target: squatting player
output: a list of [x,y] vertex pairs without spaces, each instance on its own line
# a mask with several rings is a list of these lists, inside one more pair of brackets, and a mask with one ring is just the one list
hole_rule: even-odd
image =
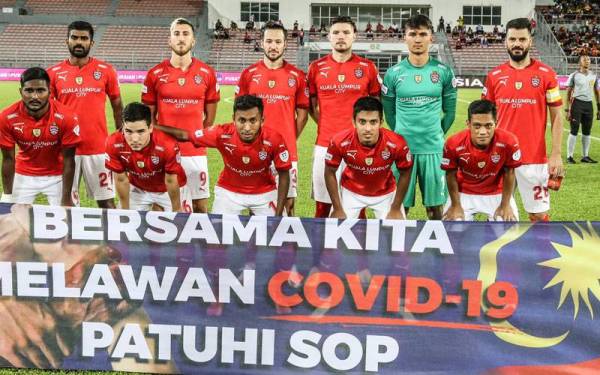
[[112,134],[106,141],[106,168],[114,172],[117,192],[122,209],[149,210],[153,208],[163,211],[182,211],[182,195],[179,188],[185,186],[186,176],[180,164],[179,145],[173,138],[161,132],[154,132],[151,122],[151,113],[150,108],[143,104],[134,102],[127,105],[123,112],[123,128]]
[[424,203],[429,219],[441,219],[447,196],[444,171],[439,168],[441,160],[445,134],[451,127],[455,117],[457,95],[453,72],[449,67],[430,57],[429,48],[432,42],[433,25],[426,15],[415,15],[405,23],[405,37],[409,52],[408,57],[387,71],[382,88],[382,98],[386,120],[391,129],[405,138],[413,155],[414,159],[410,182],[404,201],[406,211],[415,205],[416,184],[418,180]]
[[236,96],[251,94],[263,98],[264,110],[264,122],[263,127],[277,130],[283,137],[289,149],[292,165],[290,172],[290,187],[286,204],[286,211],[289,216],[294,215],[294,205],[297,194],[298,160],[296,140],[302,131],[307,121],[309,102],[305,73],[283,59],[283,55],[287,47],[287,30],[280,24],[273,21],[268,21],[261,31],[264,56],[262,60],[248,67],[242,73],[236,91]]
[[[522,166],[515,169],[517,185],[525,208],[531,221],[549,221],[550,198],[548,191],[549,176],[557,177],[565,174],[561,157],[562,121],[561,111],[562,101],[555,71],[547,65],[530,57],[529,52],[532,44],[531,25],[527,18],[517,18],[508,22],[506,26],[507,31],[506,44],[509,61],[490,71],[487,77],[482,97],[495,103],[498,111],[498,127],[509,131],[515,134],[520,144],[522,152]],[[549,158],[547,158],[545,136],[547,117],[547,108],[549,109],[552,135],[552,150]]]
[[[179,18],[171,23],[169,45],[172,51],[171,58],[166,60],[149,70],[142,91],[142,102],[150,106],[153,112],[153,119],[158,130],[162,129],[162,124],[182,129],[191,132],[212,126],[216,114],[217,104],[220,99],[219,88],[214,70],[202,61],[192,57],[192,50],[195,44],[194,27],[187,19]],[[194,148],[190,143],[182,143],[181,148],[181,163],[187,177],[186,189],[190,190],[193,203],[193,211],[206,213],[209,194],[209,186],[208,165],[205,148]]]
[[[342,219],[349,218],[358,218],[360,211],[366,208],[372,208],[376,218],[401,219],[406,218],[401,205],[408,186],[412,164],[412,158],[408,146],[402,136],[382,127],[383,123],[383,107],[378,99],[371,97],[363,97],[356,101],[353,110],[353,121],[355,128],[342,131],[334,136],[328,148],[326,157],[325,180],[333,206],[331,217]],[[341,195],[338,189],[336,172],[343,159],[346,165],[341,178]],[[400,173],[397,185],[391,168],[395,163]]]
[[[75,165],[75,150],[80,141],[80,129],[77,116],[67,107],[53,99],[50,99],[50,79],[44,68],[32,67],[23,72],[20,79],[20,93],[22,99],[3,110],[0,116],[0,145],[2,153],[2,176],[3,192],[1,202],[32,204],[37,194],[41,193],[46,196],[50,205],[72,206],[71,191]],[[15,144],[20,148],[15,161]]]
[[[356,37],[356,26],[349,16],[340,16],[332,20],[328,36],[332,49],[330,54],[311,63],[308,72],[308,83],[311,103],[310,114],[318,126],[317,138],[314,150],[312,174],[312,193],[316,203],[315,217],[328,217],[331,209],[331,200],[324,181],[325,157],[331,138],[340,131],[352,128],[352,121],[353,105],[359,97],[370,96],[379,97],[380,91],[380,78],[373,62],[352,53],[352,45]],[[344,168],[342,163],[339,173]]]
[[496,108],[492,102],[485,100],[478,100],[471,103],[468,108],[467,129],[452,136],[446,141],[441,167],[445,170],[450,199],[445,209],[444,220],[465,220],[472,221],[475,213],[481,213],[487,215],[489,220],[518,221],[518,211],[513,196],[515,180],[515,169],[521,165],[521,151],[515,135],[503,129],[496,129]]
[[114,187],[112,173],[104,167],[104,145],[108,134],[106,122],[105,107],[106,97],[110,99],[115,125],[118,129],[121,125],[122,104],[117,74],[115,70],[110,64],[89,56],[90,51],[94,44],[94,29],[90,23],[83,21],[75,21],[69,25],[66,43],[70,54],[69,58],[47,70],[51,80],[51,93],[54,98],[74,110],[79,119],[81,127],[81,142],[77,148],[75,159],[75,173],[72,191],[74,204],[79,205],[79,189],[81,177],[84,179],[89,197],[93,198],[101,208],[114,208]]

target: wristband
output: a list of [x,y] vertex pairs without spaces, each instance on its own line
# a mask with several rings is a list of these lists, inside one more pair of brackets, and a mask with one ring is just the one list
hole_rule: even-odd
[[2,193],[1,197],[0,198],[0,203],[13,203],[13,199],[12,194],[8,194]]

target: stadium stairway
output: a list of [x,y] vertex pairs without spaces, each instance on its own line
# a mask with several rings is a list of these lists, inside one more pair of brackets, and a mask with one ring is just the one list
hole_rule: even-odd
[[112,0],[106,11],[106,15],[111,16],[115,16],[116,12],[117,7],[118,9],[119,4],[119,0]]

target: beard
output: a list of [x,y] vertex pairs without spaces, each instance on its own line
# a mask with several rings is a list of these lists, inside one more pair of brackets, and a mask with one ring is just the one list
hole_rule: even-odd
[[276,57],[271,57],[265,50],[264,55],[265,57],[272,62],[274,62],[278,60],[282,57],[284,53],[283,51],[275,56]]
[[[69,51],[71,56],[78,58],[83,58],[87,57],[89,53],[91,48],[85,48],[84,46],[78,45],[74,45],[76,46],[69,46]],[[77,48],[82,48],[80,49],[75,49]]]
[[526,49],[523,49],[521,54],[514,54],[512,50],[508,49],[507,51],[512,61],[516,62],[520,62],[524,60],[528,56],[529,52],[529,48],[524,48]]
[[179,56],[184,56],[190,52],[192,50],[193,46],[194,45],[190,45],[190,46],[183,49],[179,49],[180,45],[175,45],[177,46],[171,47],[171,49],[172,51]]

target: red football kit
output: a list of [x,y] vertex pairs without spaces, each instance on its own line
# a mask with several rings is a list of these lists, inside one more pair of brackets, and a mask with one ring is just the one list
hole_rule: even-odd
[[230,123],[203,130],[198,130],[190,134],[190,140],[194,146],[210,147],[218,149],[223,158],[224,168],[219,177],[216,185],[233,192],[244,194],[259,194],[268,192],[276,189],[275,179],[269,168],[273,162],[277,171],[289,171],[291,167],[290,154],[282,136],[271,128],[262,128],[256,139],[251,143],[246,143],[239,138],[235,124]]
[[73,110],[78,116],[81,128],[81,143],[77,146],[77,155],[90,155],[103,154],[106,139],[108,135],[105,108],[107,95],[111,101],[120,96],[120,91],[117,73],[111,65],[94,58],[90,58],[89,62],[81,68],[71,64],[68,59],[48,69],[48,73],[51,79],[50,91],[53,97]]
[[330,54],[311,63],[308,72],[308,83],[310,96],[317,96],[320,116],[318,126],[317,145],[327,147],[332,137],[343,130],[353,127],[352,123],[353,105],[359,97],[370,96],[380,97],[381,80],[374,64],[369,60],[353,54],[349,61],[342,63],[335,62]]
[[466,129],[450,137],[446,142],[443,153],[441,168],[445,170],[458,170],[457,177],[460,192],[467,194],[480,195],[493,195],[502,193],[503,184],[504,168],[517,168],[522,164],[519,143],[515,135],[502,129],[496,129],[490,144],[486,149],[477,148],[472,142],[470,131]]
[[[192,133],[196,130],[202,129],[204,120],[205,104],[218,102],[220,98],[219,89],[215,71],[209,66],[196,58],[192,58],[192,62],[186,71],[173,67],[168,59],[149,70],[142,89],[142,102],[148,105],[156,106],[158,125],[165,125],[185,130]],[[181,143],[181,156],[191,156],[206,155],[206,150],[202,148],[196,148],[188,143]]]
[[326,166],[337,168],[343,160],[346,164],[341,177],[341,186],[354,193],[364,196],[381,196],[396,191],[396,182],[391,167],[395,163],[398,169],[407,169],[413,165],[412,157],[407,144],[402,136],[387,129],[381,128],[378,141],[372,148],[360,144],[356,129],[349,129],[336,134],[331,141],[325,159]]
[[269,69],[262,60],[243,70],[236,91],[236,96],[251,94],[259,97],[263,100],[264,108],[264,119],[263,128],[272,128],[279,132],[283,137],[290,151],[292,161],[298,161],[296,144],[297,134],[295,115],[297,108],[309,109],[308,89],[306,85],[306,76],[302,71],[285,61],[282,67],[275,69]]
[[63,175],[63,166],[62,149],[75,147],[81,142],[80,129],[77,116],[67,107],[53,99],[50,99],[48,112],[41,118],[37,120],[29,115],[22,101],[16,102],[0,113],[0,147],[13,149],[16,144],[19,148],[16,158],[16,173],[31,176],[48,176]]
[[116,131],[106,141],[106,159],[105,164],[106,168],[116,173],[127,172],[130,183],[141,190],[149,192],[162,193],[167,191],[165,183],[165,174],[174,174],[178,176],[179,187],[183,187],[186,183],[185,173],[180,164],[179,148],[178,143],[168,136],[161,132],[152,132],[149,144],[141,150],[135,151],[128,145],[122,132]]
[[515,135],[519,141],[522,151],[522,164],[543,164],[547,162],[545,136],[547,117],[547,106],[558,106],[562,104],[562,99],[560,95],[556,74],[550,67],[533,58],[530,65],[523,69],[514,69],[508,62],[499,66],[488,74],[482,97],[496,103],[498,117],[498,127],[509,131]]

